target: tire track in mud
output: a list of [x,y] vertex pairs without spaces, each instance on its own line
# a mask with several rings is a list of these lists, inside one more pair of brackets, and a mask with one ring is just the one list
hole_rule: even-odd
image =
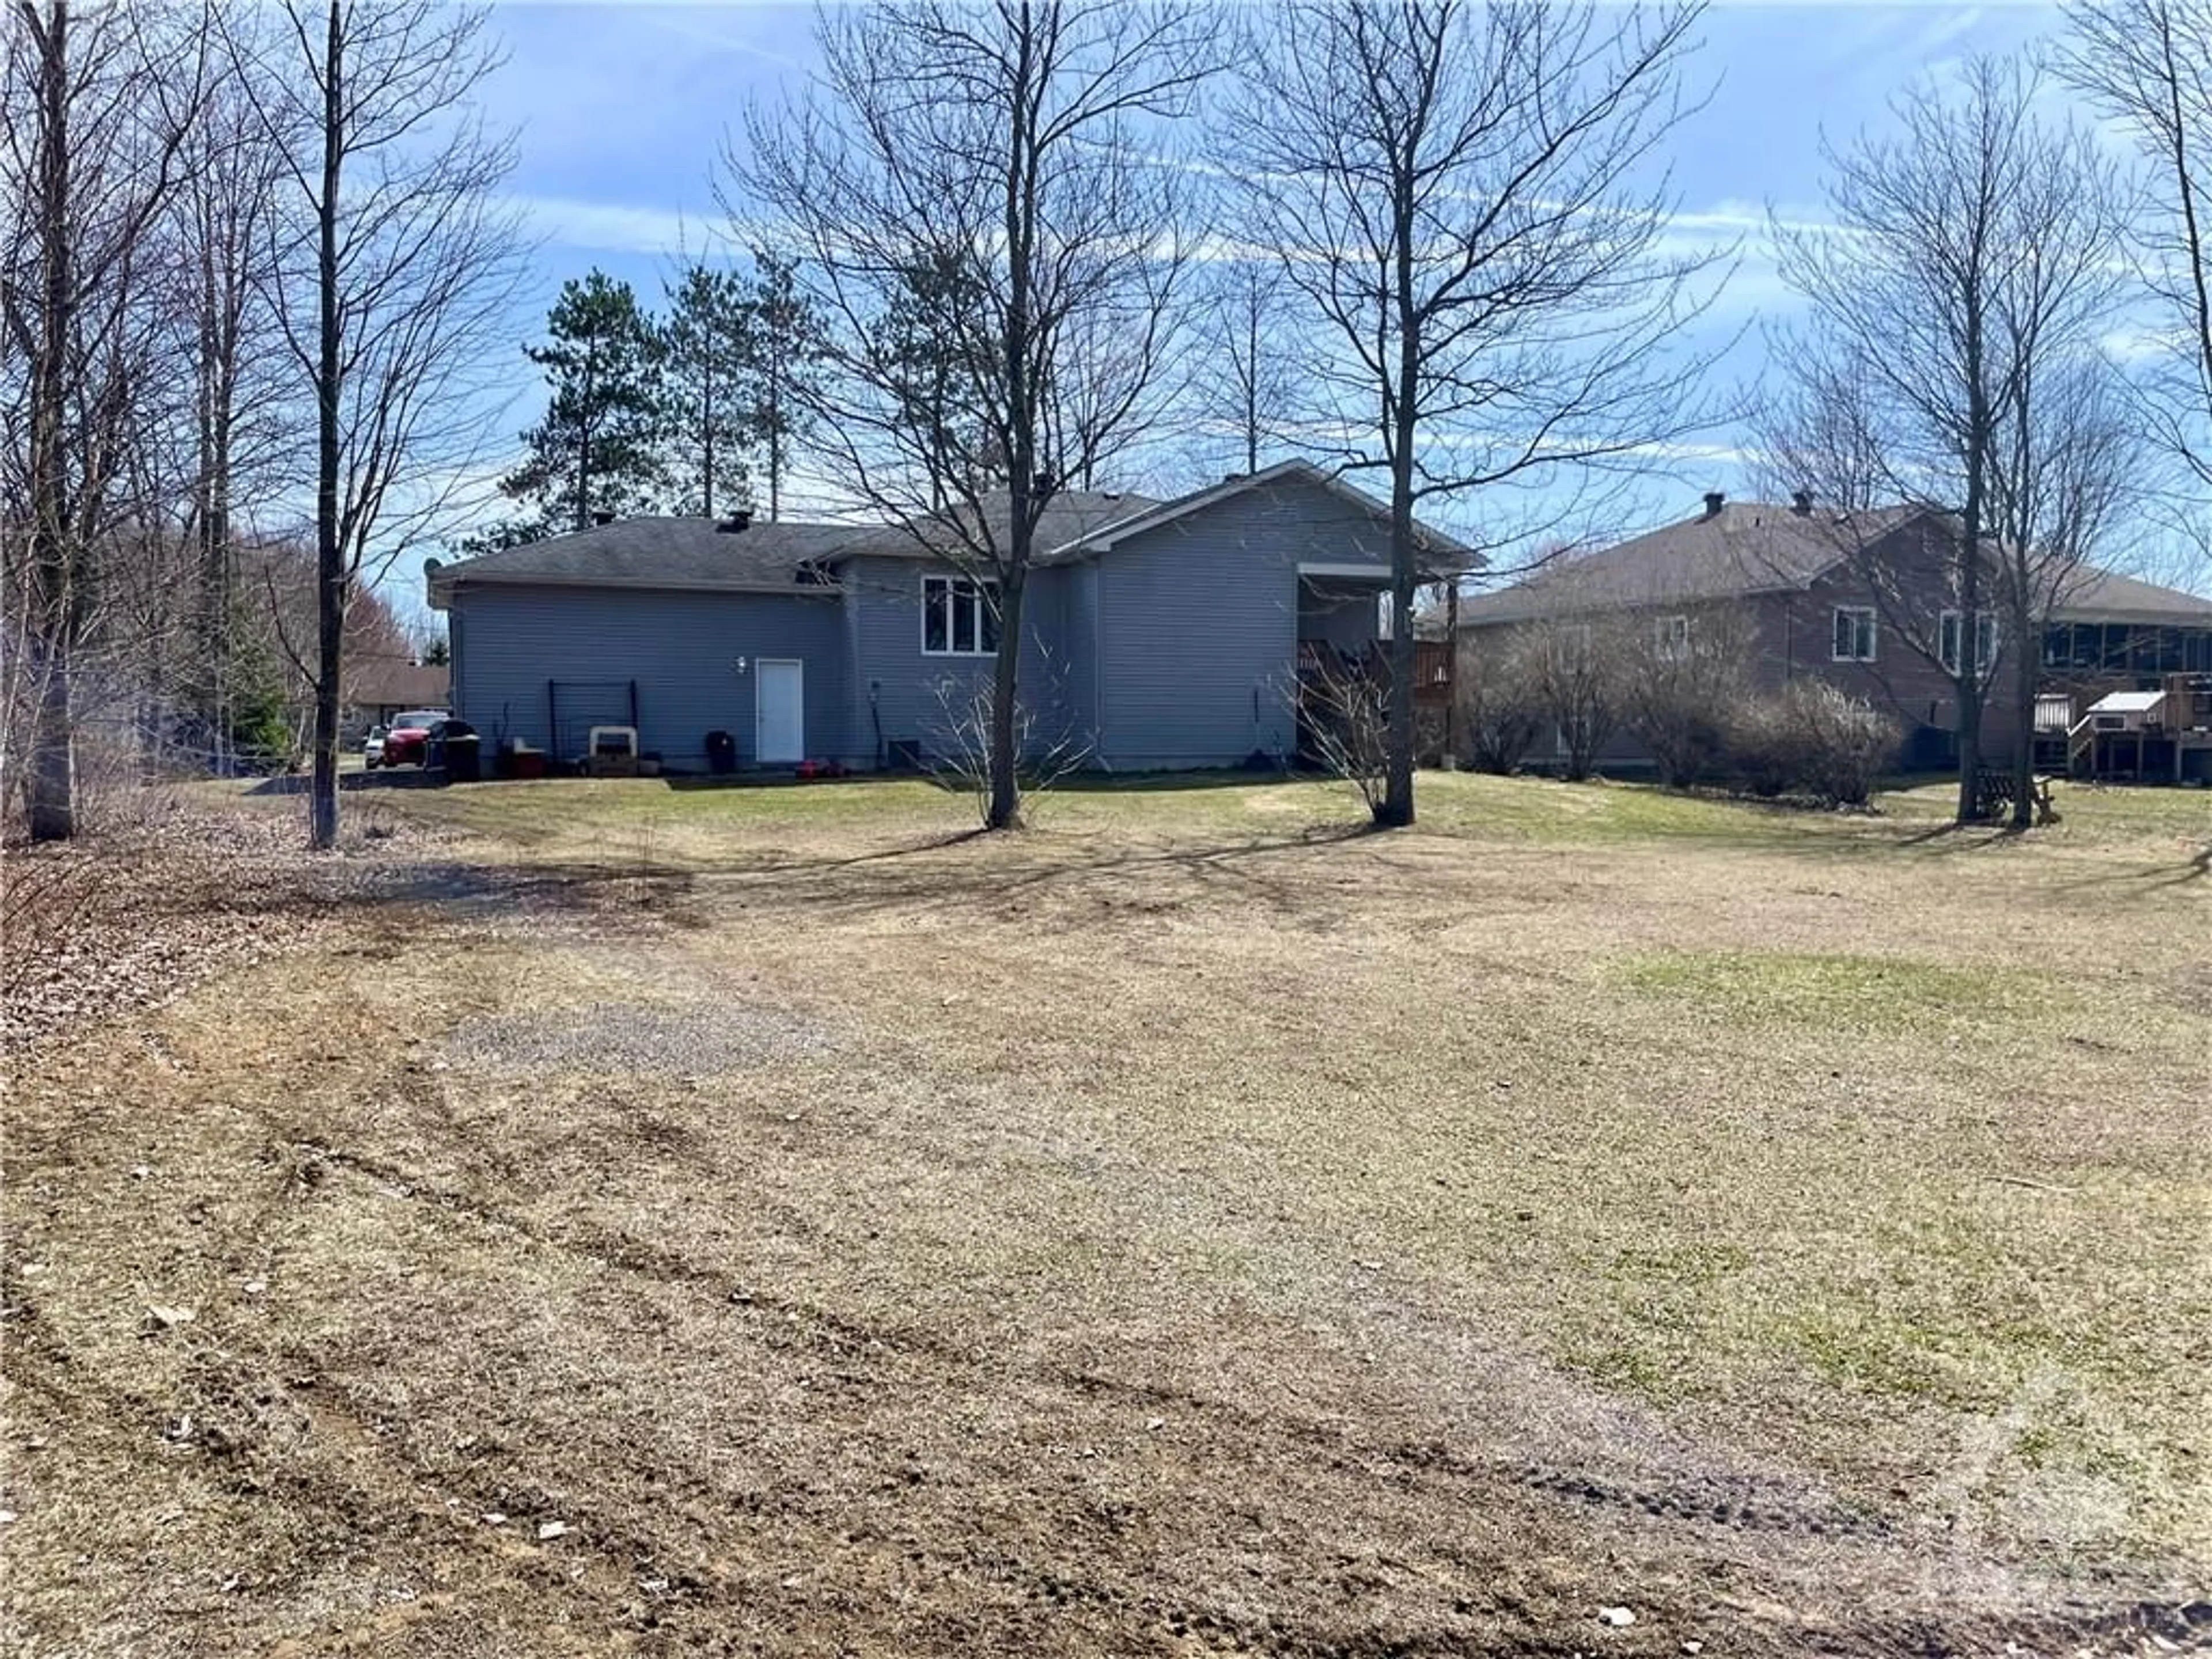
[[[1439,1442],[1379,1442],[1311,1419],[1268,1415],[1197,1391],[1139,1382],[1075,1365],[1020,1364],[910,1326],[854,1318],[803,1299],[784,1297],[735,1275],[612,1229],[545,1226],[474,1194],[424,1182],[386,1159],[307,1142],[301,1149],[414,1200],[616,1271],[696,1290],[722,1305],[782,1317],[769,1334],[841,1355],[872,1347],[940,1367],[1024,1378],[1073,1393],[1188,1412],[1231,1428],[1229,1437],[1249,1450],[1272,1442],[1308,1447],[1336,1471],[1370,1479],[1378,1466],[1407,1480],[1510,1487],[1551,1508],[1606,1512],[1637,1523],[1717,1533],[1771,1534],[1813,1544],[1911,1549],[1914,1541],[1889,1522],[1838,1504],[1807,1505],[1767,1481],[1715,1476],[1688,1488],[1610,1483],[1545,1463],[1467,1457]],[[1911,1616],[1877,1617],[1863,1625],[1804,1627],[1805,1651],[1839,1655],[2001,1653],[2008,1641],[2030,1655],[2118,1639],[2157,1638],[2183,1651],[2212,1650],[2212,1603],[2140,1601],[1990,1622]],[[1463,1638],[1334,1636],[1277,1617],[1251,1620],[1124,1589],[1109,1577],[1073,1571],[1062,1555],[1011,1556],[1000,1547],[1000,1571],[980,1576],[1017,1585],[1028,1600],[1124,1616],[1133,1612],[1182,1638],[1270,1652],[1343,1656],[1464,1651]],[[839,1516],[799,1494],[779,1493],[778,1511],[834,1537]],[[1533,1654],[1582,1650],[1587,1639],[1540,1640],[1533,1632],[1515,1650]],[[956,1561],[971,1578],[981,1563],[924,1550],[915,1560]],[[685,1578],[689,1591],[717,1601],[720,1593],[703,1578]],[[866,1385],[878,1380],[860,1372],[847,1379]],[[1473,1610],[1464,1596],[1450,1605]]]

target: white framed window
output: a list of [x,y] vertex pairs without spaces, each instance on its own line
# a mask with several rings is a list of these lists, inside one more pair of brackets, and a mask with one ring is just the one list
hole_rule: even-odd
[[926,575],[922,578],[922,653],[930,656],[988,656],[997,653],[1000,637],[997,583],[960,576]]
[[[1960,672],[1962,613],[1947,609],[1939,615],[1939,657],[1944,671],[1954,676]],[[1977,677],[1987,673],[1995,663],[1998,647],[1997,617],[1990,612],[1975,613],[1975,671]]]
[[1690,620],[1686,615],[1668,615],[1655,618],[1655,651],[1662,660],[1680,660],[1689,654]]
[[1838,662],[1875,660],[1877,647],[1877,623],[1875,608],[1861,606],[1837,606],[1833,613],[1832,659]]

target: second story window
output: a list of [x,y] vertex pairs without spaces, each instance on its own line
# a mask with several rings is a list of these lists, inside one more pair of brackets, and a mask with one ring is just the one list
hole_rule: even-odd
[[1655,622],[1655,649],[1659,659],[1671,661],[1681,660],[1689,655],[1690,620],[1686,615],[1671,615],[1657,617]]
[[1837,661],[1874,661],[1876,656],[1876,612],[1872,607],[1839,606],[1834,610],[1832,659]]
[[[1960,672],[1962,626],[1961,613],[1955,611],[1942,611],[1939,620],[1939,656],[1944,671],[1954,676]],[[1987,673],[1993,665],[1997,653],[1997,618],[1989,612],[1975,613],[1975,672],[1978,677]]]
[[1000,632],[997,611],[997,584],[963,577],[927,575],[922,580],[922,649],[925,655],[992,656],[998,650]]

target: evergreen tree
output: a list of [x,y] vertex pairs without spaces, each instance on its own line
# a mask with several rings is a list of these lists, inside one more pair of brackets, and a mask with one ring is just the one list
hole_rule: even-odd
[[987,487],[998,470],[981,410],[986,401],[979,393],[994,372],[990,341],[979,324],[987,313],[985,287],[964,250],[945,249],[916,260],[901,274],[899,286],[876,325],[874,351],[889,369],[904,418],[920,436],[932,508],[945,507],[952,480]]
[[752,347],[746,359],[742,383],[744,415],[767,477],[769,517],[773,522],[780,514],[781,489],[798,438],[804,436],[807,391],[820,374],[824,353],[821,320],[809,299],[797,287],[792,262],[763,250],[754,253],[755,272],[745,295],[754,322]]
[[717,512],[750,506],[750,494],[744,451],[754,424],[744,399],[747,367],[758,354],[754,309],[744,282],[734,273],[694,264],[668,295],[671,309],[662,331],[665,399],[678,510],[714,517]]
[[596,514],[623,514],[655,505],[665,483],[663,463],[667,425],[659,374],[662,348],[659,332],[628,285],[594,269],[584,280],[567,282],[548,316],[548,343],[524,349],[544,373],[551,393],[544,419],[522,434],[530,457],[500,484],[502,494],[532,509],[530,520],[493,533],[487,540],[503,542],[592,526]]

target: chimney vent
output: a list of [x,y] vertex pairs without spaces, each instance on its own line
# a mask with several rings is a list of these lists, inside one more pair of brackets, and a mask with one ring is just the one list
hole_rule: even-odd
[[1718,490],[1705,494],[1705,517],[1709,519],[1718,516],[1723,509],[1726,499],[1725,495]]
[[592,514],[592,520],[594,526],[603,526],[615,523],[617,515],[611,510],[595,509]]
[[720,533],[740,533],[749,529],[751,520],[751,514],[748,509],[733,513],[727,517],[718,521],[715,527]]
[[1814,495],[1811,490],[1802,489],[1793,493],[1791,511],[1798,517],[1811,517],[1814,509]]

